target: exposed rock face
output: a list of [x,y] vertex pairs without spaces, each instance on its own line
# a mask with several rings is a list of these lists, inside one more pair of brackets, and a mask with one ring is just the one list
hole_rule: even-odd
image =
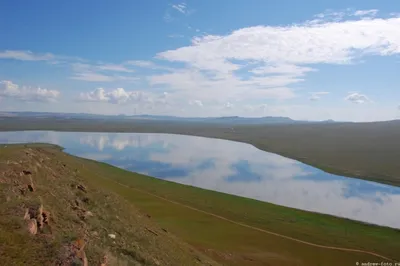
[[[45,224],[46,225],[50,226],[49,222],[50,220],[50,212],[44,210],[42,205],[40,205],[37,209],[35,208],[26,208],[25,211],[23,219],[28,221],[28,230],[32,235],[34,231],[35,233],[33,234],[37,234],[38,229],[42,230]],[[33,221],[35,222],[35,226],[32,225]]]
[[44,221],[43,214],[43,207],[41,204],[39,208],[38,207],[37,215],[37,219],[38,227],[41,229],[43,229],[44,222],[42,221]]
[[30,175],[30,183],[28,184],[28,188],[30,192],[34,192],[35,191],[35,187],[33,183],[32,177]]
[[36,219],[30,219],[28,222],[27,227],[30,234],[35,235],[37,234],[37,223]]
[[42,215],[43,217],[43,223],[48,224],[49,224],[50,216],[50,212],[48,211],[43,211]]
[[22,219],[26,220],[30,220],[31,218],[30,219],[31,216],[29,210],[29,208],[26,208],[24,216],[24,218]]

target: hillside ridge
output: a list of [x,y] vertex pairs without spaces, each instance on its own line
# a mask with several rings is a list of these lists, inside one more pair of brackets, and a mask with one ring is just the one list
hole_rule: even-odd
[[151,220],[151,216],[140,210],[119,196],[93,184],[84,178],[78,169],[53,156],[61,150],[58,146],[37,144],[39,145],[4,145],[0,150],[0,265],[80,265],[97,265],[101,266],[116,265],[218,265]]

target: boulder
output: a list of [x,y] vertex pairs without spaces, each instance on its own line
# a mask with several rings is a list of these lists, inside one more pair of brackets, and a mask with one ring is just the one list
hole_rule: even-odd
[[28,225],[27,225],[29,233],[33,235],[36,235],[37,233],[37,223],[36,219],[31,219],[28,221]]

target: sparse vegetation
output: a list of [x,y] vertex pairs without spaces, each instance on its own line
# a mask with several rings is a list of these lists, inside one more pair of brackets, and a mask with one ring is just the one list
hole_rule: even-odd
[[[58,146],[40,145],[22,145],[0,146],[0,265],[76,265],[88,265],[98,265],[107,260],[106,265],[217,265],[217,264],[172,235],[165,232],[142,213],[132,204],[105,187],[100,186],[84,175],[86,168],[77,160],[62,153]],[[32,182],[36,189],[32,192],[27,188]],[[108,234],[115,234],[115,238],[111,238]],[[31,231],[29,226],[36,229]],[[148,231],[156,232],[156,235]]]

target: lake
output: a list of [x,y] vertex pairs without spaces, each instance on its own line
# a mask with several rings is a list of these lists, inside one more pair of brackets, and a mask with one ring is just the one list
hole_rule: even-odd
[[0,132],[0,143],[17,143],[40,142],[56,144],[64,147],[67,153],[103,162],[132,171],[180,183],[255,199],[304,210],[313,211],[396,228],[400,228],[400,188],[357,179],[328,174],[320,170],[296,161],[274,154],[262,151],[248,144],[216,139],[190,136],[163,134],[121,133],[89,133],[67,132],[37,131],[22,131],[20,132]]

